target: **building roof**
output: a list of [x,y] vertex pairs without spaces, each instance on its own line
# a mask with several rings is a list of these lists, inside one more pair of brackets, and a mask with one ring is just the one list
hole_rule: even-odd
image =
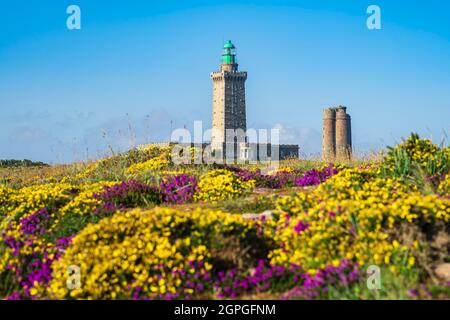
[[222,48],[227,49],[235,49],[235,47],[231,41],[232,40],[228,40],[224,43],[224,47]]

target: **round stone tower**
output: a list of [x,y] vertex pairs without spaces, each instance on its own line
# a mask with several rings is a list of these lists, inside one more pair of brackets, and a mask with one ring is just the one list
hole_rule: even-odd
[[324,162],[334,162],[336,155],[336,112],[334,108],[329,108],[324,110],[323,115],[323,142],[322,147],[323,145],[322,157]]
[[346,112],[346,107],[342,106],[336,107],[336,159],[339,161],[349,161],[351,158],[352,149],[351,134],[351,120],[350,116]]
[[349,161],[352,156],[351,117],[348,115],[344,106],[340,106],[338,107],[325,109],[323,115],[323,146],[322,157],[324,162]]

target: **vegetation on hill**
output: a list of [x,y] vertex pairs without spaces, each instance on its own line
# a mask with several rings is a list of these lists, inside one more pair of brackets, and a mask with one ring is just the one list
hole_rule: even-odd
[[[225,299],[241,298],[298,299],[400,299],[450,298],[450,290],[448,274],[450,245],[450,150],[412,134],[407,140],[388,150],[380,161],[358,161],[342,164],[326,164],[319,161],[290,160],[282,162],[279,169],[264,175],[260,165],[174,165],[170,147],[144,146],[94,162],[60,166],[0,169],[0,299]],[[368,286],[368,270],[380,270],[380,286]],[[192,149],[192,159],[198,153]]]
[[25,167],[44,166],[48,166],[48,165],[42,162],[34,162],[30,160],[26,159],[22,160],[15,160],[9,159],[11,160],[0,160],[0,168],[19,167]]

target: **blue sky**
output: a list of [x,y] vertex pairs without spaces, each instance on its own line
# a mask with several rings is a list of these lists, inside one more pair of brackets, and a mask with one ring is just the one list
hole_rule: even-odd
[[[56,163],[94,158],[107,153],[109,149],[123,150],[134,144],[169,139],[171,126],[192,128],[194,120],[202,120],[206,130],[211,124],[211,89],[210,72],[217,70],[223,41],[231,38],[237,47],[240,69],[248,72],[247,89],[247,127],[260,128],[281,127],[282,142],[299,144],[302,154],[318,153],[321,147],[321,115],[324,108],[340,104],[346,105],[352,117],[354,147],[358,153],[392,144],[414,131],[440,142],[445,132],[450,133],[450,2],[433,0],[409,1],[324,1],[128,1],[122,0],[106,1],[0,0],[0,158],[30,159]],[[66,7],[75,3],[81,7],[82,30],[66,29]],[[366,29],[367,8],[371,3],[381,7],[382,30]]]

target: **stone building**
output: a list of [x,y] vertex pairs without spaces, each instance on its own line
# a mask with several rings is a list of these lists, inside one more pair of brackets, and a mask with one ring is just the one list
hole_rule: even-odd
[[325,109],[323,115],[323,144],[322,157],[324,162],[347,161],[351,160],[352,154],[351,120],[350,116],[346,111],[346,107],[342,106],[337,106],[339,107]]
[[220,68],[220,71],[211,73],[211,77],[213,84],[212,122],[212,128],[211,145],[213,149],[221,149],[226,139],[226,129],[231,129],[236,130],[238,142],[246,142],[245,131],[246,133],[246,112],[245,89],[245,82],[247,78],[247,73],[242,71],[238,71],[238,65],[236,61],[235,48],[231,41],[227,41],[224,45]]
[[[245,83],[247,76],[247,72],[238,70],[238,64],[236,60],[235,45],[229,40],[224,44],[220,67],[219,71],[210,73],[213,85],[212,106],[212,124],[211,149],[227,158],[232,157],[242,159],[253,160],[270,158],[273,159],[271,151],[278,152],[278,159],[282,159],[298,157],[298,145],[278,145],[249,143],[247,135],[246,114]],[[268,152],[264,153],[267,148]]]

